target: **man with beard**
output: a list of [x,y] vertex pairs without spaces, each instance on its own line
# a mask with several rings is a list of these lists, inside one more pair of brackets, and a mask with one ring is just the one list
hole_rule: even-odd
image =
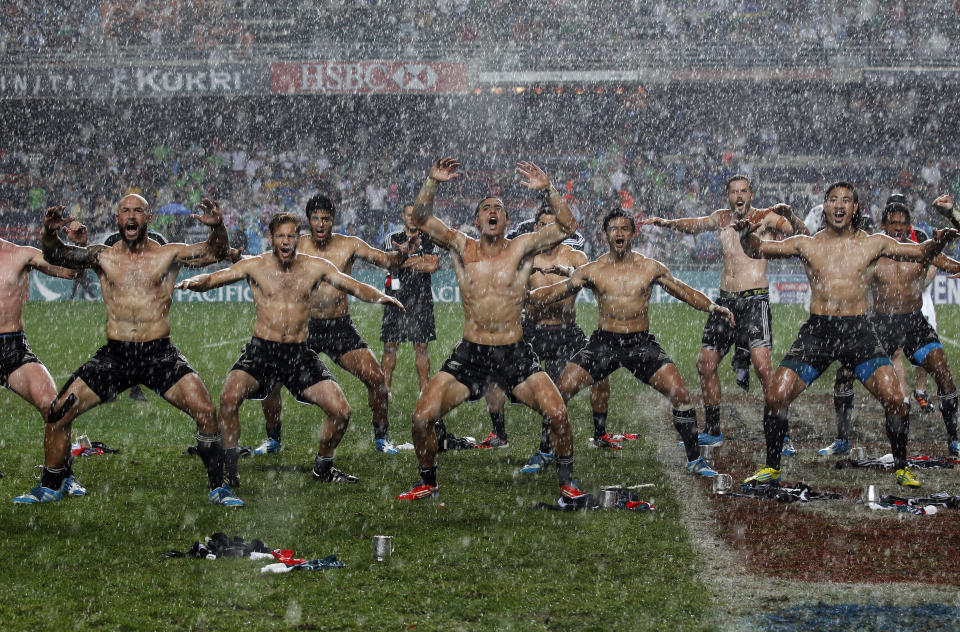
[[789,405],[834,361],[853,368],[854,374],[883,406],[886,418],[885,426],[896,468],[896,482],[902,486],[916,487],[920,485],[906,462],[909,427],[909,407],[902,397],[900,384],[868,315],[868,284],[863,282],[871,266],[884,257],[897,261],[920,262],[923,269],[959,233],[954,228],[936,231],[933,238],[921,244],[901,243],[887,235],[867,233],[856,228],[859,209],[858,198],[853,186],[845,182],[836,182],[827,189],[824,201],[825,229],[812,236],[794,236],[782,241],[763,240],[755,234],[761,225],[744,218],[734,223],[734,230],[739,231],[744,252],[750,257],[772,259],[797,257],[803,262],[811,290],[810,317],[801,328],[795,341],[782,361],[765,393],[763,426],[766,444],[766,463],[743,482],[779,485],[781,476],[780,457],[787,426]]
[[249,284],[257,313],[252,338],[227,376],[220,397],[219,422],[223,435],[224,453],[234,457],[225,459],[225,479],[231,487],[239,486],[236,455],[240,432],[239,407],[245,399],[262,399],[281,385],[286,386],[298,401],[319,406],[327,415],[313,469],[314,480],[325,482],[358,482],[358,478],[332,467],[334,452],[349,424],[350,406],[336,381],[307,343],[311,298],[321,284],[327,284],[367,302],[381,303],[403,309],[399,301],[342,273],[328,261],[296,252],[301,230],[299,221],[293,214],[281,213],[272,217],[269,226],[272,252],[243,260],[226,269],[181,281],[176,288],[201,292],[244,280]]
[[435,243],[450,252],[460,289],[465,319],[463,337],[440,370],[430,381],[418,400],[413,417],[413,438],[419,465],[420,480],[408,491],[397,496],[401,500],[414,500],[434,496],[438,493],[436,459],[438,443],[434,425],[447,413],[466,401],[479,399],[491,384],[496,384],[508,394],[550,420],[552,445],[556,454],[558,480],[563,498],[577,500],[586,495],[572,481],[573,461],[572,435],[565,405],[554,384],[542,369],[530,345],[523,341],[521,314],[535,254],[552,249],[576,230],[577,224],[569,208],[544,172],[531,162],[519,162],[516,171],[523,179],[520,185],[544,192],[556,217],[556,222],[540,231],[508,240],[505,235],[509,221],[502,199],[495,197],[483,198],[475,208],[474,223],[480,234],[477,240],[449,227],[433,214],[433,203],[439,184],[457,178],[460,162],[445,156],[433,164],[415,202],[414,215],[417,225]]
[[[695,234],[713,230],[717,231],[723,254],[723,263],[718,304],[728,307],[735,315],[737,326],[733,327],[721,317],[713,314],[708,319],[704,329],[697,365],[705,411],[705,428],[699,439],[701,445],[720,446],[723,440],[720,424],[721,387],[717,367],[733,345],[749,349],[750,358],[764,390],[768,385],[773,372],[771,359],[772,331],[769,300],[769,284],[766,274],[766,261],[747,258],[740,245],[739,237],[730,227],[735,221],[746,218],[760,225],[761,234],[769,238],[780,235],[807,234],[806,227],[787,205],[780,204],[768,209],[754,209],[751,205],[753,189],[745,176],[737,175],[727,180],[727,196],[730,208],[718,210],[707,216],[695,218],[665,219],[651,216],[643,223],[674,229],[682,233]],[[784,454],[791,455],[796,452],[787,436],[784,441]]]
[[[350,317],[347,293],[333,285],[325,283],[318,286],[311,299],[308,346],[319,353],[325,353],[344,369],[362,381],[368,390],[368,402],[371,409],[375,450],[387,454],[396,454],[397,450],[390,441],[388,419],[388,393],[382,368]],[[370,246],[360,238],[332,232],[336,211],[332,202],[326,195],[318,194],[307,201],[305,212],[310,228],[310,237],[301,241],[298,248],[301,253],[324,258],[345,274],[350,274],[356,260],[362,260],[385,269],[395,268],[403,264],[409,253],[419,248],[418,240],[411,240],[399,246],[398,251],[386,253]],[[252,451],[256,455],[277,452],[282,449],[281,432],[281,404],[279,385],[262,403],[266,421],[267,439]]]
[[686,470],[700,476],[714,477],[718,474],[700,454],[695,408],[678,369],[653,335],[649,333],[649,302],[654,284],[660,286],[672,296],[699,310],[718,315],[731,327],[736,325],[732,311],[711,301],[708,297],[676,279],[662,263],[631,250],[637,227],[633,216],[618,207],[604,217],[602,227],[610,250],[595,261],[575,270],[566,281],[537,289],[530,294],[529,303],[543,306],[575,296],[583,287],[590,288],[596,296],[599,310],[598,328],[591,336],[589,342],[570,359],[556,384],[565,402],[588,386],[606,378],[620,367],[628,369],[641,381],[650,385],[669,399],[673,409],[673,423],[683,441],[687,459]]
[[153,218],[147,201],[139,195],[131,194],[121,198],[115,218],[123,239],[112,247],[97,245],[88,247],[68,246],[59,239],[57,230],[72,220],[62,217],[62,207],[50,209],[46,214],[42,236],[44,257],[52,263],[79,270],[92,269],[99,278],[107,315],[106,332],[108,342],[71,376],[51,407],[50,420],[53,425],[53,440],[45,442],[45,465],[39,491],[58,490],[69,473],[67,462],[70,452],[70,433],[74,418],[96,405],[114,399],[119,393],[136,384],[143,384],[192,417],[197,424],[197,450],[208,474],[210,503],[241,507],[243,503],[223,482],[222,444],[214,406],[205,385],[180,352],[170,341],[169,311],[175,282],[181,266],[198,267],[210,264],[227,257],[229,245],[218,204],[205,198],[201,205],[203,213],[192,216],[212,228],[207,242],[193,244],[173,243],[162,246],[147,237],[147,227]]
[[[40,250],[32,247],[18,245],[0,238],[0,383],[24,399],[38,410],[44,422],[45,443],[55,440],[54,426],[50,422],[50,405],[56,397],[56,388],[50,373],[32,351],[24,333],[23,308],[27,295],[30,271],[35,270],[58,278],[74,279],[77,271],[51,265],[44,259]],[[14,502],[36,503],[58,501],[64,496],[78,496],[86,494],[86,490],[80,485],[70,471],[70,460],[63,465],[65,475],[60,485],[48,480],[53,487],[39,490],[39,485],[28,493],[16,498]],[[86,227],[75,221],[68,230],[68,237],[73,241],[85,240]],[[58,464],[49,461],[45,464],[56,470]]]

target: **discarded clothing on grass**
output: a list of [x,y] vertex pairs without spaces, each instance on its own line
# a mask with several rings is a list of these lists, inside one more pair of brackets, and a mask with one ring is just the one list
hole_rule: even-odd
[[[589,493],[577,499],[569,499],[561,496],[555,505],[542,502],[538,503],[534,508],[558,511],[572,511],[590,509],[601,509],[600,497]],[[612,490],[617,492],[617,499],[614,508],[624,509],[632,511],[652,511],[656,509],[654,505],[641,499],[632,489],[615,487],[613,488],[605,488],[605,490]]]
[[[878,458],[864,459],[842,459],[837,461],[835,465],[836,469],[857,468],[872,468],[889,470],[894,468],[894,460],[892,454],[887,454]],[[919,469],[953,468],[955,464],[960,464],[960,459],[953,457],[932,457],[924,455],[919,455],[907,458],[907,462],[909,466]]]
[[814,500],[830,500],[842,498],[841,494],[832,492],[822,492],[816,491],[802,482],[797,482],[793,487],[770,484],[742,484],[739,491],[730,491],[723,494],[728,497],[739,497],[775,500],[782,503],[807,502]]
[[880,495],[880,503],[897,504],[904,504],[925,507],[930,505],[954,509],[960,509],[960,496],[953,496],[943,490],[927,496],[919,497],[907,497],[892,495]]
[[77,457],[82,457],[98,455],[118,453],[120,449],[112,449],[102,442],[96,441],[89,445],[85,445],[77,443],[72,444],[71,449],[72,456]]
[[347,565],[343,562],[338,560],[335,555],[331,555],[325,558],[310,560],[305,560],[293,565],[282,563],[270,564],[261,568],[261,573],[282,573],[300,570],[314,571],[315,570],[324,570],[330,568],[341,568]]
[[196,557],[202,559],[212,560],[221,557],[251,557],[251,554],[255,553],[272,555],[273,550],[268,547],[259,539],[248,542],[238,536],[230,537],[220,532],[218,532],[205,539],[203,543],[196,541],[187,552],[169,551],[161,555],[161,558],[180,557]]
[[881,502],[869,502],[866,506],[872,510],[882,510],[897,511],[901,513],[908,513],[916,515],[932,515],[937,513],[937,507],[930,505],[925,507],[914,505],[910,505],[906,503],[895,503],[883,502],[881,499]]

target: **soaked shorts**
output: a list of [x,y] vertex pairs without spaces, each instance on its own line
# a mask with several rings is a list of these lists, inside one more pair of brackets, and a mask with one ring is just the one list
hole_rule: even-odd
[[854,375],[864,383],[880,366],[890,366],[890,361],[881,344],[873,325],[867,316],[830,317],[819,315],[811,315],[801,328],[795,341],[779,365],[794,371],[808,385],[818,378],[834,361],[840,362],[842,367],[852,367]]
[[277,384],[281,384],[287,388],[298,402],[309,403],[302,393],[310,387],[325,380],[334,380],[333,376],[314,351],[305,343],[281,343],[254,337],[243,348],[241,356],[230,370],[239,370],[248,374],[258,382],[259,389],[248,398],[261,401],[268,396]]
[[587,344],[587,339],[581,328],[575,323],[552,325],[539,324],[530,320],[523,320],[523,339],[531,345],[534,352],[543,364],[549,376],[556,382],[562,373],[568,361],[581,349]]
[[591,336],[587,345],[574,355],[570,362],[578,365],[588,372],[595,382],[604,379],[619,368],[624,367],[646,384],[658,370],[665,365],[674,363],[653,335],[646,331],[624,334],[610,332],[598,329]]
[[461,340],[454,348],[450,356],[444,363],[440,370],[451,375],[470,390],[469,401],[474,401],[482,397],[490,384],[497,384],[515,402],[512,390],[531,376],[542,371],[539,361],[530,344],[522,341],[507,345],[483,345]]
[[110,340],[73,374],[73,378],[79,378],[104,402],[113,400],[119,393],[138,384],[146,386],[162,396],[184,376],[195,372],[177,347],[172,344],[169,337],[142,343]]
[[0,334],[0,385],[9,388],[8,379],[11,374],[27,363],[40,363],[40,361],[32,351],[23,332],[12,332],[10,333]]
[[891,358],[901,348],[914,366],[920,366],[931,351],[935,349],[942,349],[937,333],[920,310],[912,313],[902,314],[890,314],[872,313],[869,318],[873,325],[885,353]]
[[339,318],[327,319],[310,318],[307,346],[318,353],[323,353],[327,355],[339,364],[341,356],[351,351],[369,347],[357,329],[349,315]]
[[404,304],[406,312],[390,304],[384,305],[380,339],[384,342],[394,342],[401,343],[405,342],[424,343],[436,340],[433,301],[412,301]]
[[716,303],[730,310],[734,316],[736,327],[731,327],[728,320],[715,311],[709,315],[703,332],[701,346],[725,355],[733,344],[746,349],[761,347],[771,348],[772,344],[771,314],[768,288],[759,288],[740,292],[731,292],[721,291]]

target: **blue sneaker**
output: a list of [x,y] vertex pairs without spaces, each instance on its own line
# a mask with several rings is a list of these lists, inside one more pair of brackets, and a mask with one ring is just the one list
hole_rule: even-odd
[[77,480],[75,476],[71,474],[64,480],[60,491],[62,495],[78,497],[87,495],[87,491]]
[[261,455],[281,452],[283,448],[282,443],[272,438],[267,438],[258,446],[251,451],[251,455]]
[[822,449],[818,450],[817,455],[820,456],[826,456],[846,454],[850,451],[850,446],[848,440],[835,439],[830,445]]
[[700,457],[695,460],[687,462],[685,467],[688,472],[701,476],[708,477],[716,477],[718,474],[706,460]]
[[210,491],[208,497],[210,502],[213,504],[221,505],[229,507],[240,507],[244,506],[245,502],[233,495],[233,493],[230,488],[223,484],[222,486]]
[[709,446],[718,447],[723,444],[722,432],[714,435],[705,432],[698,435],[698,445],[703,446]]
[[24,504],[31,504],[48,503],[61,501],[63,497],[61,490],[54,490],[38,484],[29,491],[13,499],[13,503]]
[[795,456],[797,453],[797,451],[789,436],[785,436],[782,447],[781,454],[784,456]]
[[385,437],[383,438],[379,438],[375,440],[375,447],[376,451],[386,454],[398,454],[399,451],[397,449],[390,441],[389,437]]
[[555,454],[551,452],[543,452],[538,450],[519,471],[522,473],[538,473],[546,466],[555,460]]
[[949,450],[949,455],[955,457],[960,455],[960,441],[954,440],[949,442],[948,446]]

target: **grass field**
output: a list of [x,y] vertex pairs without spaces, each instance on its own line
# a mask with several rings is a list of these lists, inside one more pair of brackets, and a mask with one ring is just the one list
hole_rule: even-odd
[[[73,431],[121,450],[119,454],[79,459],[74,469],[90,496],[47,506],[15,506],[8,500],[33,485],[34,466],[42,461],[40,416],[9,391],[2,396],[3,413],[0,489],[9,499],[1,502],[0,615],[4,629],[203,629],[400,630],[706,630],[719,628],[712,589],[697,578],[701,562],[680,517],[679,498],[652,452],[653,438],[676,433],[668,422],[666,403],[638,409],[634,395],[642,387],[624,371],[615,375],[608,429],[641,432],[642,440],[617,454],[586,449],[591,430],[588,396],[581,394],[569,406],[575,433],[576,474],[587,490],[614,483],[654,483],[648,497],[658,506],[654,513],[607,512],[563,513],[532,510],[537,501],[555,501],[558,492],[554,472],[521,476],[516,472],[537,446],[540,421],[522,407],[507,407],[510,449],[440,455],[440,500],[401,504],[393,498],[417,478],[413,453],[386,456],[374,452],[365,391],[356,379],[333,367],[354,409],[351,425],[337,452],[337,465],[362,479],[357,487],[314,484],[310,472],[321,414],[285,396],[284,453],[241,460],[243,510],[209,506],[200,460],[182,453],[193,441],[194,423],[150,392],[147,404],[123,398],[87,413],[76,422]],[[176,304],[172,310],[173,338],[206,382],[216,402],[222,381],[252,329],[253,306],[240,304]],[[60,385],[103,341],[104,306],[98,303],[28,303],[25,315],[30,343]],[[312,559],[336,553],[347,568],[280,575],[260,575],[261,562],[239,559],[158,559],[164,550],[182,550],[216,531],[253,538]],[[653,327],[694,391],[698,391],[694,363],[705,316],[684,306],[653,306]],[[405,346],[399,360],[390,417],[394,442],[409,441],[409,417],[418,392],[410,348]],[[431,346],[434,370],[461,334],[462,314],[458,305],[437,305],[438,341]],[[465,405],[448,418],[448,427],[458,435],[485,436],[490,423],[482,403]],[[775,358],[780,359],[805,314],[801,307],[775,307]],[[379,307],[353,305],[357,325],[379,355]],[[243,444],[258,444],[264,435],[260,406],[251,401],[242,408]],[[378,564],[371,557],[371,538],[378,533],[394,535],[396,550],[389,562]],[[957,331],[960,309],[940,308],[941,332]],[[596,310],[584,305],[580,322],[589,333],[596,323]],[[727,393],[733,388],[730,370],[722,372]],[[812,390],[824,392],[832,383],[824,378]]]

